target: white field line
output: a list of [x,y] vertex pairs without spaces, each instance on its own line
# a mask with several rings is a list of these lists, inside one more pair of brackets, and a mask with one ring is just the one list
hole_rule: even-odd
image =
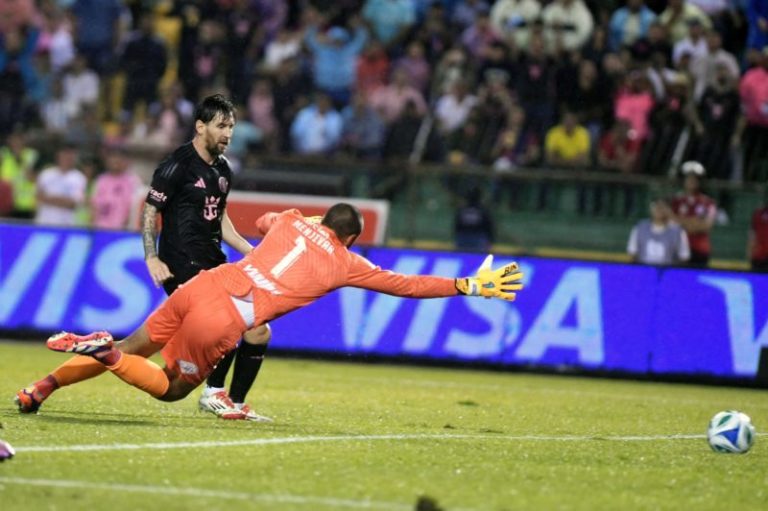
[[321,506],[333,509],[345,508],[360,509],[374,509],[402,511],[412,510],[414,506],[401,503],[364,500],[357,500],[285,494],[261,494],[232,491],[201,489],[203,488],[148,485],[138,485],[118,483],[96,482],[72,480],[58,480],[12,477],[0,477],[0,495],[3,489],[2,485],[15,485],[86,490],[103,490],[113,492],[138,493],[217,499],[228,499],[267,503],[272,504],[287,504],[306,505],[314,508]]
[[[650,435],[646,436],[636,435],[561,435],[540,435],[444,434],[389,434],[385,435],[307,436],[265,438],[245,440],[217,441],[145,443],[125,444],[85,444],[46,446],[25,446],[15,447],[18,453],[82,452],[103,451],[140,450],[146,449],[153,450],[203,448],[214,448],[309,443],[341,442],[406,441],[428,440],[433,441],[464,440],[486,440],[516,442],[529,441],[565,442],[602,441],[626,442],[663,441],[705,439],[706,435],[698,434]],[[767,433],[758,433],[761,437]]]

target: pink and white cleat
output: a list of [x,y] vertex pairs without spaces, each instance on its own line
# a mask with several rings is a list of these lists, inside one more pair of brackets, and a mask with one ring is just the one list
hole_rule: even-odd
[[79,354],[82,355],[92,355],[112,348],[114,344],[112,335],[108,332],[104,331],[99,331],[83,336],[67,332],[61,332],[50,337],[47,341],[47,347],[54,351]]

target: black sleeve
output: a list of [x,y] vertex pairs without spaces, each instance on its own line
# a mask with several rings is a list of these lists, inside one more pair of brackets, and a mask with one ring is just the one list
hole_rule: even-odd
[[180,164],[175,158],[169,157],[161,163],[159,167],[154,172],[151,184],[146,200],[147,203],[155,207],[158,211],[162,211],[174,195],[179,187],[179,179],[182,174],[178,168]]

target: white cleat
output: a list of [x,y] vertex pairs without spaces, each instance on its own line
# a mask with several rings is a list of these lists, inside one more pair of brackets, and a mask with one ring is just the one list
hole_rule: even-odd
[[223,390],[209,395],[203,394],[200,398],[198,404],[200,410],[214,414],[220,418],[227,420],[245,420],[245,414],[235,406],[226,391]]
[[248,404],[238,404],[234,405],[244,414],[243,420],[258,422],[267,423],[272,423],[273,419],[269,417],[257,414]]

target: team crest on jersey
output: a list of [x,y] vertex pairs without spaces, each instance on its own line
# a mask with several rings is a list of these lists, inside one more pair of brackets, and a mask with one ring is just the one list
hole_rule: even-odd
[[229,185],[227,179],[223,177],[219,177],[218,183],[220,189],[222,193],[227,193],[228,187]]
[[179,368],[182,374],[189,375],[193,375],[198,373],[198,367],[194,363],[187,361],[178,359],[177,363],[178,361]]
[[210,195],[210,197],[206,197],[205,201],[203,217],[207,220],[211,221],[218,217],[218,206],[221,199]]

